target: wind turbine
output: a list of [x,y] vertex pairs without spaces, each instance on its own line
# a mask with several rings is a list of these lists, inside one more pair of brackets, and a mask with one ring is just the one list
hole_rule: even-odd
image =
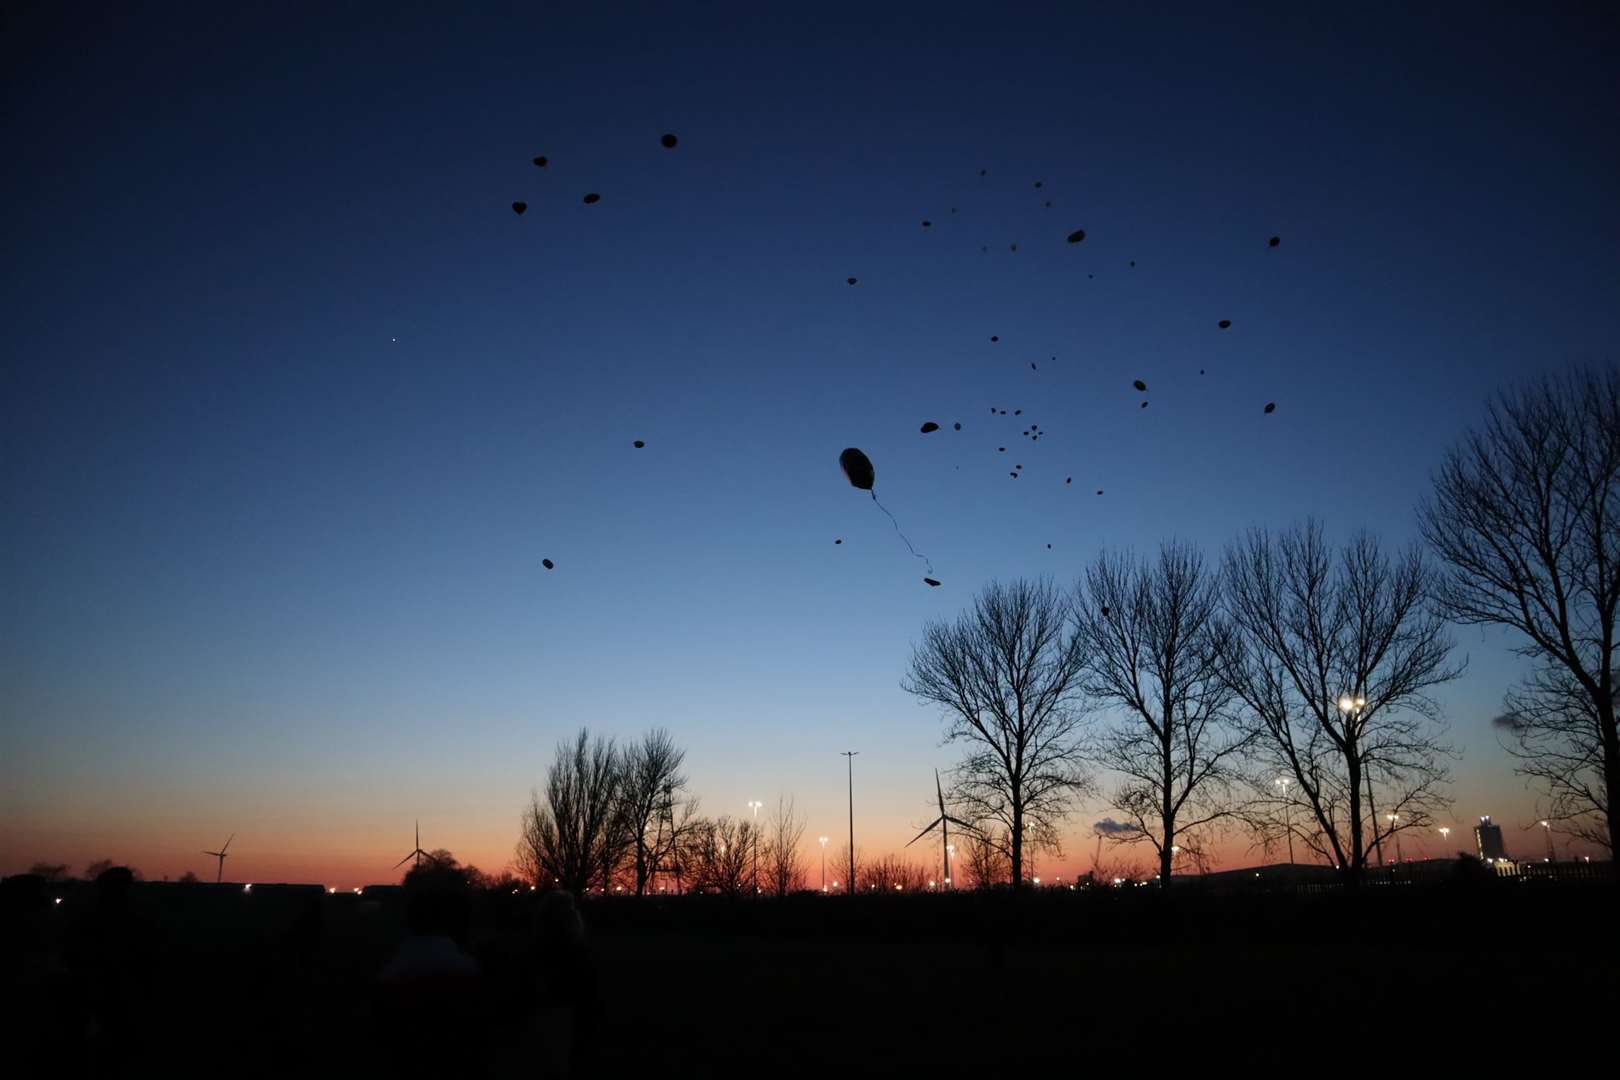
[[230,842],[235,838],[233,832],[219,851],[204,851],[203,854],[217,858],[216,884],[220,883],[222,879],[223,860],[227,857],[227,853]]
[[419,867],[423,857],[429,854],[420,848],[420,840],[419,819],[416,823],[416,832],[415,849],[396,864],[395,869],[414,858],[416,861],[415,866]]
[[942,831],[942,852],[944,872],[942,881],[946,883],[951,881],[949,836],[948,831],[949,824],[956,824],[965,831],[972,832],[973,827],[962,821],[948,814],[944,801],[938,773],[936,768],[936,787],[940,816],[921,831],[912,841],[908,842],[907,847],[919,840],[937,827]]

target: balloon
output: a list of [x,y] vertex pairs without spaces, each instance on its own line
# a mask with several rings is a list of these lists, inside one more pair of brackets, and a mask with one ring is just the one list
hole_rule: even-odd
[[875,481],[875,470],[869,458],[858,448],[850,447],[843,450],[838,461],[851,485],[859,489],[872,491]]
[[942,584],[939,580],[929,577],[924,578],[925,583],[932,587],[938,587]]
[[583,198],[583,202],[588,205],[597,203],[600,199],[600,195],[595,192],[586,194]]
[[533,159],[533,164],[538,167],[543,168],[547,167],[549,162],[547,156],[541,155],[543,156],[538,156]]
[[921,425],[920,431],[924,434],[939,430],[939,426],[936,422],[929,421]]
[[672,149],[676,147],[678,143],[678,137],[671,133],[666,133],[661,138],[661,143],[664,148],[668,149]]
[[1147,391],[1147,387],[1144,380],[1136,379],[1133,384],[1136,390],[1143,392]]
[[548,558],[542,559],[542,564],[545,569],[550,570],[554,568],[554,563]]
[[1218,328],[1225,329],[1230,327],[1231,323],[1230,319],[1221,319],[1218,323]]
[[1274,412],[1276,407],[1276,402],[1270,402],[1265,405],[1263,410],[1265,414],[1270,414]]
[[1086,234],[1084,229],[1077,229],[1069,234],[1067,238],[1067,242],[1072,244],[1081,242],[1085,239]]
[[633,442],[634,448],[640,449],[645,447],[645,441],[638,439]]
[[1280,236],[1273,235],[1268,241],[1268,247],[1274,248],[1280,245]]
[[514,212],[520,216],[527,210],[527,203],[520,201],[514,201],[511,205]]

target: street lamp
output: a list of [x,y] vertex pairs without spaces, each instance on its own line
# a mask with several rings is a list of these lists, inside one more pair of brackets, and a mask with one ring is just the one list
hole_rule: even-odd
[[753,868],[752,872],[754,892],[757,896],[759,891],[758,882],[758,848],[757,819],[758,811],[763,805],[759,800],[750,800],[747,804],[753,812],[753,847],[752,858]]
[[1291,866],[1294,862],[1294,851],[1292,842],[1291,821],[1291,804],[1288,799],[1288,788],[1292,781],[1287,777],[1279,777],[1273,783],[1280,788],[1284,802],[1285,822],[1285,830],[1288,839],[1289,853],[1289,862]]
[[1548,820],[1541,820],[1539,823],[1544,830],[1546,837],[1548,848],[1548,859],[1549,863],[1556,862],[1556,853],[1553,839],[1551,834],[1550,823]]
[[1386,814],[1386,818],[1390,823],[1390,833],[1395,836],[1397,847],[1397,863],[1404,861],[1401,845],[1401,841],[1397,829],[1397,825],[1400,815],[1394,812]]
[[1449,833],[1452,831],[1450,827],[1439,827],[1437,831],[1442,835],[1443,844],[1449,846]]
[[829,841],[829,837],[821,835],[818,839],[821,849],[821,878],[822,882],[821,891],[826,894],[827,888],[825,869],[825,852],[826,846]]
[[[946,847],[947,857],[946,862],[948,871],[950,866],[954,861],[956,849],[955,843],[947,843]],[[944,884],[946,888],[951,888],[952,877],[948,876],[944,880]]]

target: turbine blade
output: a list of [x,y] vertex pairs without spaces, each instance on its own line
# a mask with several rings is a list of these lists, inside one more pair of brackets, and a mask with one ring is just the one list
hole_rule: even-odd
[[972,832],[974,830],[974,826],[946,814],[945,819],[949,823],[958,825],[962,829]]
[[412,852],[395,864],[395,869],[405,864],[403,863],[410,861],[418,853]]
[[936,828],[941,825],[943,819],[937,819],[923,829],[920,833],[905,845],[908,847],[913,843],[921,839]]
[[228,839],[226,843],[222,846],[221,853],[222,854],[227,851],[230,843],[234,840],[234,832]]

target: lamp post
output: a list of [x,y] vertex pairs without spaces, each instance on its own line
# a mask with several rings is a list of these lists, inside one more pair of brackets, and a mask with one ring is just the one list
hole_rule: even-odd
[[758,846],[757,819],[758,811],[763,805],[759,800],[750,800],[747,804],[753,812],[752,859],[752,882],[754,891],[757,897],[759,892],[758,881]]
[[1281,790],[1284,802],[1285,824],[1285,830],[1288,839],[1289,859],[1290,867],[1294,862],[1294,850],[1292,841],[1291,822],[1291,804],[1288,799],[1288,788],[1292,781],[1287,777],[1279,777],[1274,782]]
[[944,880],[944,886],[947,890],[953,888],[950,867],[954,859],[956,848],[955,843],[947,843],[946,848],[946,863],[947,875]]
[[1546,837],[1548,849],[1548,860],[1550,864],[1556,862],[1556,852],[1553,838],[1551,834],[1550,823],[1548,820],[1541,820],[1539,823],[1544,830]]
[[1449,835],[1452,830],[1450,827],[1439,827],[1437,831],[1441,834],[1442,838],[1443,844],[1447,846],[1449,851]]
[[849,875],[847,879],[850,883],[846,888],[846,894],[853,894],[856,888],[857,882],[855,871],[855,851],[853,827],[853,801],[852,758],[859,753],[852,751],[842,752],[842,756],[846,756],[848,767],[849,799]]
[[1400,814],[1392,812],[1386,815],[1386,819],[1390,822],[1390,833],[1395,836],[1397,847],[1397,863],[1404,861],[1401,845],[1401,840],[1398,834],[1397,826]]
[[829,837],[825,836],[821,836],[817,838],[821,848],[821,890],[824,895],[827,891],[825,855],[826,853],[826,846],[829,841]]

